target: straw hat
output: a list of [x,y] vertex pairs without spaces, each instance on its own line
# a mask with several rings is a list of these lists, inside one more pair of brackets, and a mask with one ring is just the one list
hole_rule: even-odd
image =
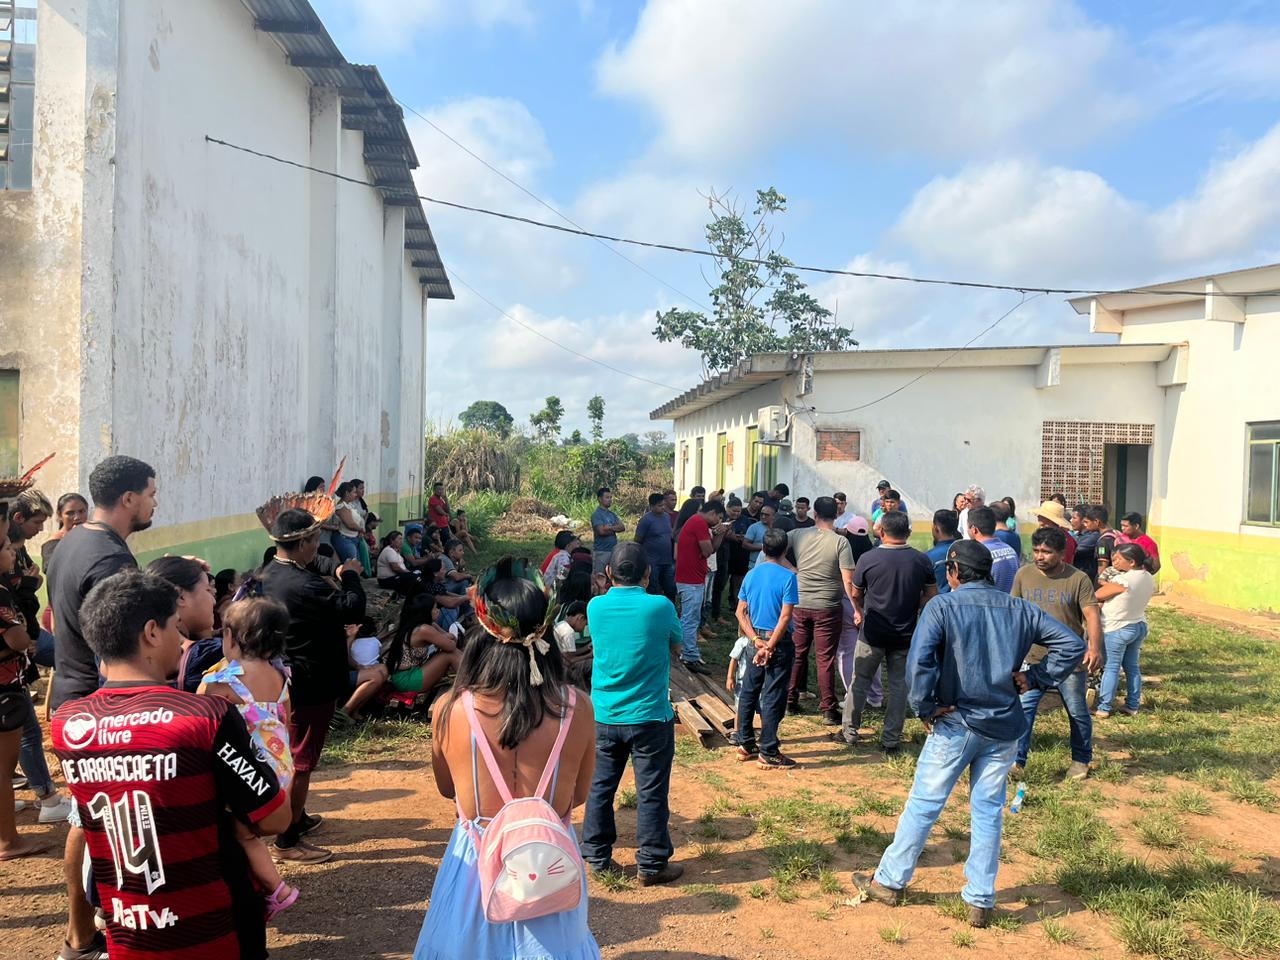
[[1066,529],[1070,529],[1070,522],[1066,519],[1064,506],[1055,501],[1045,501],[1040,506],[1036,512],[1037,517],[1049,520],[1059,526]]

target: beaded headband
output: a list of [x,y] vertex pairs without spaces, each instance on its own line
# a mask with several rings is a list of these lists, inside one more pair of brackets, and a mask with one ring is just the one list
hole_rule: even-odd
[[498,579],[524,579],[532,583],[546,596],[547,591],[539,571],[526,560],[516,560],[506,557],[485,570],[478,580],[468,591],[478,622],[486,632],[500,643],[521,645],[528,651],[530,666],[530,682],[535,686],[542,685],[543,677],[536,661],[535,650],[545,656],[551,648],[544,636],[553,623],[558,610],[557,606],[549,604],[542,624],[529,633],[521,635],[518,619],[508,612],[499,604],[486,598],[485,591]]

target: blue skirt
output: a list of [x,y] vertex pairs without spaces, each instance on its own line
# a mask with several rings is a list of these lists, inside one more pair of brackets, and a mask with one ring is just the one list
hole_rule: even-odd
[[587,895],[585,874],[581,902],[575,910],[551,915],[526,922],[492,924],[485,919],[481,899],[475,843],[465,824],[458,821],[452,833],[433,886],[427,913],[413,954],[414,960],[600,960],[600,950],[587,925]]

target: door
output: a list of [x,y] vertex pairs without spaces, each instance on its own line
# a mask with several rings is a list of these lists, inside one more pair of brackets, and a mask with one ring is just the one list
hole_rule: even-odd
[[760,481],[758,475],[760,450],[759,441],[759,426],[748,426],[747,434],[746,490],[745,495],[748,500],[754,491],[760,489]]
[[694,482],[696,486],[704,486],[703,476],[704,462],[704,438],[700,436],[695,440]]
[[717,437],[717,456],[716,479],[716,487],[722,490],[726,488],[727,474],[727,433],[720,433]]

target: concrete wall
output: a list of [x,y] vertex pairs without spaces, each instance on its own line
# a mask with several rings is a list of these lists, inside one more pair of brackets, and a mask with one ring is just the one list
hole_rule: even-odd
[[[777,382],[763,384],[728,400],[712,405],[674,422],[675,462],[673,483],[683,498],[696,483],[696,438],[703,437],[703,484],[709,491],[717,487],[717,436],[725,432],[727,441],[733,444],[733,464],[727,468],[724,485],[727,492],[746,498],[754,491],[757,479],[748,475],[750,453],[747,440],[748,426],[755,425],[759,408],[781,403],[781,384]],[[682,444],[687,444],[688,458],[683,484],[681,473]],[[786,480],[780,470],[779,479]]]

